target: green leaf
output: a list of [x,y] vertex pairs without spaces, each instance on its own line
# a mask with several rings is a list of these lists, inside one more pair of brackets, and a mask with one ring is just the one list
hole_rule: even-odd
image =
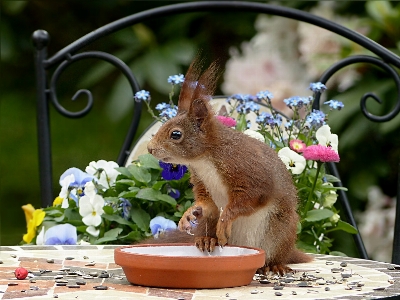
[[334,214],[331,210],[327,209],[318,209],[314,210],[308,211],[306,216],[305,221],[312,222],[314,222],[329,218],[333,216]]
[[357,234],[358,232],[358,230],[350,224],[341,220],[339,220],[336,227],[332,229],[327,230],[326,232],[330,232],[338,230],[342,230],[351,234]]
[[303,252],[313,253],[317,253],[316,247],[312,245],[310,245],[299,240],[298,240],[296,244],[298,249],[305,251]]
[[131,187],[135,186],[135,182],[133,180],[127,179],[121,179],[122,180],[118,180],[116,183],[130,186]]
[[135,165],[129,165],[128,168],[129,171],[137,181],[148,184],[151,180],[151,175],[147,169],[139,167]]
[[107,220],[116,222],[122,225],[126,225],[133,229],[134,228],[134,224],[131,222],[125,219],[118,215],[112,214],[113,215],[104,214],[103,213],[102,218],[107,219]]
[[119,237],[119,239],[123,240],[132,241],[138,241],[142,240],[142,236],[141,232],[137,231],[131,231],[130,233],[124,236]]
[[82,220],[82,216],[74,209],[70,207],[65,209],[64,213],[67,219],[67,220],[71,221],[72,220]]
[[131,209],[131,210],[130,214],[132,219],[137,225],[141,230],[146,231],[148,230],[150,221],[150,216],[147,212],[140,208],[134,208],[136,209]]
[[339,251],[332,251],[328,253],[330,254],[328,255],[339,256],[347,257],[348,256],[344,253]]
[[156,181],[152,186],[153,189],[156,190],[161,190],[161,189],[167,181]]
[[162,168],[159,164],[159,162],[153,155],[149,154],[143,154],[138,157],[140,163],[143,167],[155,169],[160,170],[162,170]]
[[123,229],[121,228],[114,228],[104,233],[104,237],[115,237],[115,238],[121,233]]
[[136,198],[152,201],[159,201],[158,196],[162,194],[161,193],[160,191],[157,191],[151,188],[143,188],[145,189],[140,189],[136,196]]
[[77,226],[76,228],[78,232],[80,232],[85,233],[88,226],[84,225],[85,226]]
[[141,189],[137,187],[132,187],[127,191],[121,192],[119,195],[119,197],[127,198],[131,198],[136,197],[137,194]]
[[157,199],[164,202],[168,203],[173,206],[176,206],[177,203],[175,199],[168,195],[165,194],[161,194],[157,196]]
[[106,205],[108,206],[104,206],[103,209],[103,210],[106,214],[110,215],[114,213],[114,209],[110,206]]
[[[117,171],[129,178],[132,178],[132,173],[130,172],[129,171],[126,167],[119,167],[115,169],[117,170]],[[118,181],[119,183],[119,180]]]

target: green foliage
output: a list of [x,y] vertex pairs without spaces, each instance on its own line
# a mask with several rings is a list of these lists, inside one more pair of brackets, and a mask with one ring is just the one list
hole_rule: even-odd
[[[189,175],[184,176],[181,180],[165,180],[161,177],[162,169],[156,159],[150,154],[142,155],[129,166],[116,168],[120,174],[107,190],[97,182],[93,181],[97,189],[97,195],[104,197],[105,203],[102,209],[101,218],[101,224],[97,227],[99,233],[96,237],[87,231],[88,227],[84,222],[79,208],[73,199],[77,197],[79,203],[83,196],[75,195],[75,187],[69,187],[68,198],[68,208],[61,208],[61,199],[57,198],[53,206],[43,209],[46,214],[42,225],[37,228],[37,232],[58,224],[69,223],[77,228],[79,243],[104,244],[110,243],[117,244],[127,244],[141,240],[151,235],[149,224],[151,219],[159,215],[177,221],[186,209],[192,205],[193,195],[189,187]],[[167,194],[172,189],[180,191],[181,196],[175,199]],[[92,202],[96,201],[91,197]]]

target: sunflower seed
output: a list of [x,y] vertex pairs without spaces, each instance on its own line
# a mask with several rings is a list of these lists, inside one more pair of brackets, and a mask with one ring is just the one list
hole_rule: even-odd
[[54,263],[54,259],[47,259],[47,263]]
[[106,286],[101,285],[99,286],[94,286],[94,289],[97,290],[106,290],[109,288]]
[[282,293],[280,292],[275,292],[275,295],[278,296],[282,296]]

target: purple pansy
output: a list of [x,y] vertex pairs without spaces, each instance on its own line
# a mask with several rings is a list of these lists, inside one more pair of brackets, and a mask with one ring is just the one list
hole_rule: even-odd
[[75,245],[77,242],[77,232],[76,227],[70,224],[60,224],[49,228],[45,233],[44,238],[44,244],[47,245]]
[[160,161],[159,163],[163,170],[161,174],[162,178],[166,180],[178,180],[182,178],[186,172],[187,171],[187,167],[183,165],[179,165],[175,164],[167,163]]

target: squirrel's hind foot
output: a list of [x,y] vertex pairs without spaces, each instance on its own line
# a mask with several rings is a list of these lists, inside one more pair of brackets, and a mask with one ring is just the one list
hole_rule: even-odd
[[205,250],[209,252],[213,252],[217,243],[217,239],[209,237],[196,237],[195,240],[195,244],[198,249],[203,252]]
[[280,275],[282,276],[288,273],[294,273],[294,271],[289,267],[285,265],[281,264],[270,265],[266,264],[261,269],[260,267],[257,271],[258,274],[267,275],[271,273],[274,274]]

